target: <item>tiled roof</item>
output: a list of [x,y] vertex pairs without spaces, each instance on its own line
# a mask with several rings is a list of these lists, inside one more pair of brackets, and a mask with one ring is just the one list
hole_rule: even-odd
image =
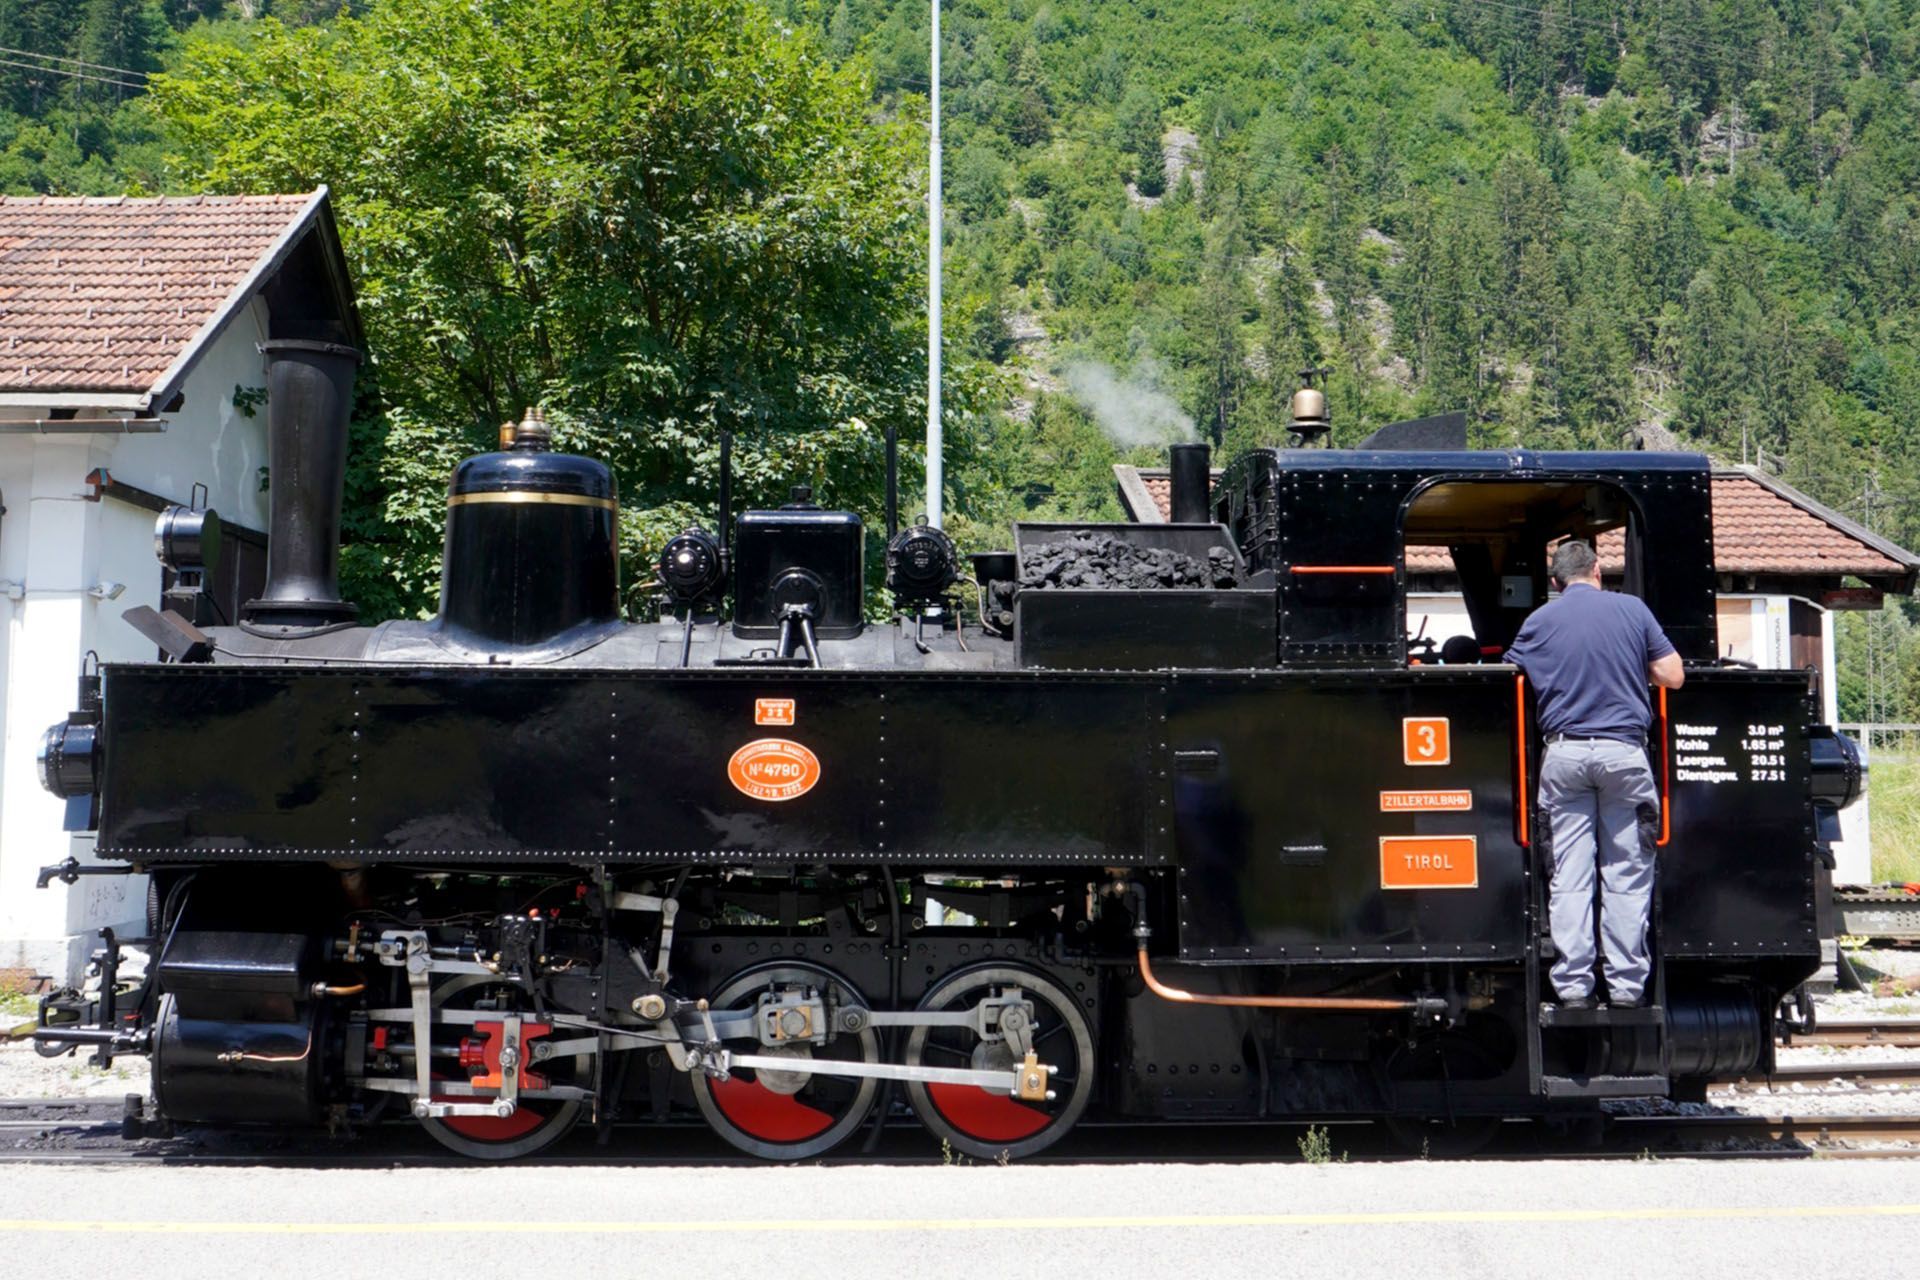
[[1712,478],[1716,570],[1727,574],[1847,574],[1859,576],[1898,574],[1908,568],[1839,526],[1796,503],[1775,488],[1750,475],[1722,473]]
[[288,234],[316,201],[316,193],[286,195],[119,198],[0,197],[0,391],[141,393],[151,390],[271,250]]
[[[1742,472],[1716,472],[1711,479],[1716,568],[1717,573],[1818,576],[1888,576],[1906,574],[1910,568],[1814,510],[1789,498],[1782,487]],[[1450,574],[1454,568],[1446,547],[1410,546],[1406,548],[1406,567],[1409,573]],[[1598,547],[1604,572],[1617,573],[1624,571],[1624,533],[1616,531],[1601,535]],[[1165,473],[1141,470],[1138,479],[1165,519],[1170,508],[1170,483]]]
[[[1419,574],[1451,574],[1455,570],[1449,550],[1445,546],[1425,545],[1412,545],[1405,548],[1405,559],[1408,572]],[[1596,549],[1600,557],[1603,574],[1619,574],[1625,572],[1624,532],[1616,530],[1600,534]]]

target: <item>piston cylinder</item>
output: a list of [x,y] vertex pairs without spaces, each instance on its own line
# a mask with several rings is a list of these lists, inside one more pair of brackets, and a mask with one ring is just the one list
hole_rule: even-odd
[[322,1094],[323,1028],[318,1024],[324,1007],[317,1001],[304,1004],[289,1022],[182,1017],[177,998],[169,994],[161,999],[152,1055],[152,1091],[163,1115],[185,1123],[307,1125],[318,1122]]

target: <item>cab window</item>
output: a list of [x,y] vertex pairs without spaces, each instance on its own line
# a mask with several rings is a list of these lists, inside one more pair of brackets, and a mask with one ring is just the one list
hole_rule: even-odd
[[1581,480],[1442,480],[1420,490],[1405,506],[1402,523],[1407,565],[1405,610],[1411,662],[1457,664],[1499,661],[1530,612],[1548,598],[1551,550],[1568,537],[1593,541],[1600,554],[1604,578],[1635,595],[1643,593],[1639,518],[1625,492],[1610,483]]

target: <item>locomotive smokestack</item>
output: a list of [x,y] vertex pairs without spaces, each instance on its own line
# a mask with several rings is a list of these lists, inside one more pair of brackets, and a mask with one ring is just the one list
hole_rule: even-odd
[[1192,444],[1175,444],[1170,447],[1171,506],[1170,520],[1175,523],[1205,523],[1209,521],[1210,475],[1210,446],[1204,443]]
[[263,596],[242,606],[241,621],[252,626],[299,630],[351,622],[357,615],[357,607],[340,599],[338,589],[338,546],[349,419],[354,379],[362,355],[352,347],[309,340],[273,340],[259,346],[268,359],[270,514],[267,577]]

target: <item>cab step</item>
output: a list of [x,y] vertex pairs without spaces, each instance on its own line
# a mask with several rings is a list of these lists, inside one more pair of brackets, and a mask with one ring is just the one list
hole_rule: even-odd
[[1660,1026],[1665,1024],[1665,1011],[1662,1005],[1652,1004],[1635,1008],[1603,1007],[1575,1009],[1554,1003],[1543,1003],[1539,1008],[1539,1025],[1543,1028],[1577,1028],[1639,1026]]

